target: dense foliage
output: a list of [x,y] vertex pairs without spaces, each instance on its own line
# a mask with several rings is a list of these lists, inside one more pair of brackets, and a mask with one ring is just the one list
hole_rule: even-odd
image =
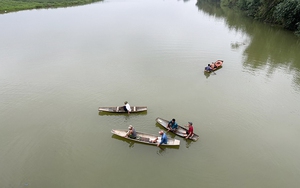
[[298,35],[300,35],[300,0],[197,0],[200,1],[209,1],[213,3],[218,2],[223,6],[227,6],[231,8],[237,8],[243,10],[248,15],[258,20],[266,22],[283,26],[286,29],[294,31]]
[[63,7],[72,6],[86,4],[98,1],[101,1],[99,0],[0,0],[0,13],[3,13],[15,11],[30,9],[48,8]]

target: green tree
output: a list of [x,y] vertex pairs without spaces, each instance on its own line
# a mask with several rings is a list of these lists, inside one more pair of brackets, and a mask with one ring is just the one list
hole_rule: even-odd
[[300,32],[300,4],[299,0],[284,0],[284,1],[280,3],[277,5],[273,15],[278,23],[282,25],[283,25],[284,28],[295,31],[298,33]]
[[282,26],[284,28],[293,31],[300,36],[300,0],[198,0],[198,2],[204,1],[213,3],[218,2],[223,6],[227,6],[230,8],[236,8],[242,10],[245,14],[254,18],[255,19],[265,22]]

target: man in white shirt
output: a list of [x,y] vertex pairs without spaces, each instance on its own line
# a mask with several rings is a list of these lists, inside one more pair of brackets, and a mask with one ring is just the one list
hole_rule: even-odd
[[129,115],[131,111],[131,108],[128,102],[126,101],[123,103],[125,104],[124,109],[127,113],[128,112]]

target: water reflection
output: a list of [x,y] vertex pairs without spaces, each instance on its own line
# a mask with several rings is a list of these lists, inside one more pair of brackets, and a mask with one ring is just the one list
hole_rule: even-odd
[[296,37],[293,33],[285,30],[258,22],[248,17],[242,16],[242,14],[225,7],[221,7],[218,3],[209,3],[198,0],[196,5],[198,9],[209,15],[214,17],[217,19],[224,19],[225,22],[229,29],[233,30],[233,31],[246,33],[249,38],[244,41],[236,41],[231,44],[231,48],[235,50],[243,46],[245,47],[243,54],[244,58],[243,67],[249,71],[255,71],[265,69],[267,69],[269,75],[273,74],[278,69],[284,70],[288,74],[293,74],[293,82],[299,86],[300,84],[300,54],[298,53],[300,49],[300,38]]
[[205,72],[204,70],[204,76],[208,79],[209,78],[211,73]]
[[186,148],[189,148],[191,146],[192,142],[191,140],[186,140]]
[[[211,73],[204,71],[204,74],[207,79],[212,75],[215,76],[213,75],[217,75],[216,71],[210,72]],[[224,67],[220,67],[220,68],[217,69],[219,70],[223,68]]]
[[158,147],[160,148],[157,152],[157,154],[163,156],[164,153],[166,153],[166,148]]
[[231,43],[231,47],[232,49],[236,49],[236,50],[245,45],[246,45],[246,42],[233,42],[235,43]]
[[116,135],[112,135],[112,138],[120,140],[125,142],[128,143],[130,148],[133,148],[134,146],[134,144],[135,142],[121,137]]
[[186,141],[186,148],[188,148],[192,145],[194,141],[185,139]]

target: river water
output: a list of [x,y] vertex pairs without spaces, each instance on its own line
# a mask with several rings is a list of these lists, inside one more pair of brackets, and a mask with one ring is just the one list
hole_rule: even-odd
[[[54,9],[24,11],[0,15],[0,187],[61,188],[174,187],[235,188],[298,187],[300,183],[300,125],[300,40],[290,32],[256,22],[230,10],[192,1],[158,0],[109,0],[84,6]],[[127,141],[111,134],[111,129],[126,129],[131,123],[138,131],[156,134],[163,128],[154,121],[158,117],[169,119],[175,118],[181,126],[192,120],[194,130],[201,138],[196,142],[187,141],[170,133],[167,136],[181,140],[181,147],[161,148]],[[132,105],[149,107],[147,113],[126,115],[120,114],[98,113],[98,107],[123,105],[125,99]],[[209,75],[203,73],[205,65],[219,59],[224,60],[223,68]]]

